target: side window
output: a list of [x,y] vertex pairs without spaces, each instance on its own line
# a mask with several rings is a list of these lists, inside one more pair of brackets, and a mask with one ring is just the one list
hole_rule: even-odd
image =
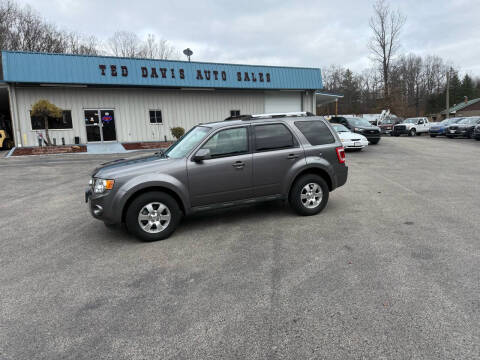
[[257,125],[254,127],[255,135],[255,151],[265,151],[279,149],[290,148],[296,146],[296,142],[291,132],[285,125],[281,124],[270,124],[266,125]]
[[230,112],[230,116],[232,117],[236,117],[240,116],[240,110],[231,110]]
[[315,121],[299,121],[295,122],[295,126],[299,129],[311,145],[317,145],[330,144],[335,142],[335,139],[330,130],[322,121],[319,120]]
[[424,120],[420,119],[418,122],[418,124],[424,124]]
[[211,150],[210,151],[211,158],[236,155],[248,152],[248,142],[247,127],[242,127],[240,128],[236,128],[228,129],[220,131],[214,135],[204,144],[202,148]]

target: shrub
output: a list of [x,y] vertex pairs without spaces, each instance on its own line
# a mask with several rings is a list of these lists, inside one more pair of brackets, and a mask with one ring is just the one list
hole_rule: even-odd
[[171,128],[171,133],[177,140],[185,134],[185,129],[181,127],[173,127],[175,128]]

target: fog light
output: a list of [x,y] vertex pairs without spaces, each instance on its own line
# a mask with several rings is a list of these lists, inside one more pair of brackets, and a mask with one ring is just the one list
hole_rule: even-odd
[[103,210],[102,206],[98,205],[95,205],[94,209],[93,210],[94,215],[98,216],[102,215],[103,211]]

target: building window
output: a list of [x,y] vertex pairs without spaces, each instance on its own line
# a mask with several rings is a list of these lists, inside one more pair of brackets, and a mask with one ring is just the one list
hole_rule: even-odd
[[[48,117],[48,125],[49,129],[53,130],[62,129],[73,129],[72,123],[71,110],[63,110],[62,113],[62,117],[58,118],[54,118]],[[31,122],[32,130],[44,130],[45,128],[43,119],[39,117],[35,117],[31,116]]]
[[230,116],[232,117],[236,117],[240,116],[240,110],[231,110],[230,112]]
[[162,124],[162,115],[161,110],[150,110],[149,113],[150,119],[150,123],[153,124]]

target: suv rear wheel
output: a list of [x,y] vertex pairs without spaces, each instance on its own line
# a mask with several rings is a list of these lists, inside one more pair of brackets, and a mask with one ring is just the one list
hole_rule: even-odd
[[290,192],[289,201],[291,206],[296,213],[304,216],[308,216],[317,214],[323,210],[328,202],[329,194],[328,186],[323,178],[314,174],[308,174],[302,176],[295,181]]
[[126,217],[126,223],[128,230],[144,241],[155,241],[164,239],[170,236],[176,229],[182,217],[182,213],[176,200],[168,194],[161,192],[149,192],[139,196],[133,200],[127,210]]

